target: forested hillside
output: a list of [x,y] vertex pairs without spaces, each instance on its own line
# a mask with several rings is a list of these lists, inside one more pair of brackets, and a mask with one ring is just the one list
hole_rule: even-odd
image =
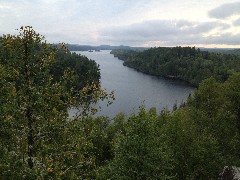
[[147,49],[149,48],[139,47],[134,47],[121,45],[119,46],[103,45],[97,46],[85,45],[69,44],[68,43],[67,48],[71,51],[85,51],[94,50],[96,51],[105,50],[122,49],[131,50],[135,50],[142,51]]
[[135,69],[148,74],[167,77],[181,79],[190,83],[193,85],[198,86],[201,81],[212,76],[221,81],[225,81],[229,76],[235,72],[240,72],[240,56],[234,54],[230,54],[216,53],[205,51],[200,51],[200,49],[195,49],[195,47],[176,47],[172,48],[161,47],[157,48],[152,48],[148,50],[142,52],[138,52],[127,50],[112,50],[112,54],[122,60],[124,60],[124,65]]
[[120,132],[114,141],[113,150],[114,157],[100,170],[102,179],[146,179],[150,177],[153,179],[216,179],[223,166],[232,165],[240,166],[239,154],[240,150],[240,106],[239,97],[240,87],[239,83],[240,77],[239,73],[230,76],[226,82],[220,83],[213,78],[208,79],[203,81],[195,92],[193,97],[188,100],[187,106],[181,108],[171,113],[164,109],[159,116],[154,108],[147,112],[141,107],[138,115],[133,115],[128,119],[123,121],[123,126]]
[[213,52],[217,53],[230,54],[240,55],[240,49],[236,49],[222,48],[202,48],[201,47],[202,51],[206,51]]
[[54,80],[59,81],[62,76],[64,75],[64,70],[69,69],[74,72],[74,74],[75,78],[70,81],[68,85],[69,88],[74,88],[75,92],[80,90],[88,84],[94,83],[98,84],[100,81],[100,70],[98,66],[94,60],[89,60],[88,58],[75,53],[67,53],[64,51],[60,49],[59,48],[56,54],[56,60],[52,65],[50,70]]

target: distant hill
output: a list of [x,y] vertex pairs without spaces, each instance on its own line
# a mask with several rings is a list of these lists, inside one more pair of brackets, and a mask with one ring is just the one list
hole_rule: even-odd
[[232,50],[228,51],[232,54],[240,55],[240,49],[234,49]]
[[[122,45],[118,46],[104,45],[95,46],[89,45],[85,45],[71,44],[67,44],[68,49],[71,51],[87,51],[91,50],[95,51],[106,50],[113,50],[117,49],[128,50],[141,51],[139,52],[146,50],[150,48],[145,47],[134,47]],[[218,53],[229,54],[240,55],[240,49],[228,48],[201,48],[200,47],[201,51],[205,51]]]
[[70,51],[82,51],[97,50],[95,51],[104,50],[111,50],[118,49],[131,50],[135,50],[142,51],[147,49],[149,48],[141,47],[133,47],[121,45],[119,46],[103,45],[97,46],[85,45],[69,44],[67,46]]
[[240,55],[240,49],[228,48],[199,48],[203,51],[213,52],[217,53],[230,54]]

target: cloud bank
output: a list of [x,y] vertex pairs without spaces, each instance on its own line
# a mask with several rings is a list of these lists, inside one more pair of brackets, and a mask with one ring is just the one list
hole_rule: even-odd
[[[219,32],[223,32],[231,26],[229,24],[223,23],[217,21],[205,22],[193,22],[185,20],[155,20],[153,21],[145,21],[140,23],[132,24],[128,26],[118,26],[104,29],[100,32],[102,37],[110,41],[115,42],[121,42],[123,45],[131,41],[131,45],[142,44],[146,42],[157,42],[162,45],[171,46],[182,44],[203,44],[207,43],[216,44],[229,44],[233,45],[237,44],[236,36],[229,34],[224,34],[224,33],[219,36]],[[231,37],[226,41],[226,36]],[[212,35],[208,33],[213,32]]]
[[235,15],[240,15],[240,2],[235,2],[233,3],[227,3],[220,6],[214,9],[213,9],[208,13],[210,17],[219,19],[224,18],[225,18]]
[[120,0],[116,1],[108,0],[100,0],[96,1],[90,0],[60,0],[40,0],[36,1],[28,0],[0,0],[0,35],[9,33],[13,34],[17,33],[16,29],[24,25],[31,25],[35,30],[44,35],[49,42],[54,43],[62,42],[78,44],[85,44],[98,45],[102,44],[142,46],[153,46],[198,45],[218,44],[235,45],[240,46],[239,36],[240,32],[240,2],[233,2],[236,0],[218,0],[214,1],[204,0],[199,1],[195,0],[187,0],[183,1],[175,0]]
[[232,23],[236,26],[240,26],[240,18],[239,18]]

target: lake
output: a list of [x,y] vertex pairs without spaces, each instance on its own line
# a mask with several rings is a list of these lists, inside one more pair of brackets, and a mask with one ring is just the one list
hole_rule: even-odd
[[[165,108],[172,110],[174,104],[180,105],[181,103],[186,101],[188,97],[195,89],[186,83],[182,81],[178,80],[165,79],[161,77],[158,77],[144,74],[133,69],[123,66],[123,61],[120,60],[112,55],[109,50],[100,51],[100,52],[76,51],[76,53],[83,55],[91,59],[96,61],[100,66],[101,77],[102,87],[106,89],[108,92],[115,91],[115,97],[116,99],[113,104],[107,107],[105,102],[101,102],[98,104],[102,107],[101,111],[96,115],[102,115],[112,117],[116,115],[121,112],[128,116],[133,113],[137,113],[139,109],[139,106],[144,105],[147,110],[152,107],[156,107],[158,112],[159,112]],[[72,109],[70,113],[74,113],[74,109]]]

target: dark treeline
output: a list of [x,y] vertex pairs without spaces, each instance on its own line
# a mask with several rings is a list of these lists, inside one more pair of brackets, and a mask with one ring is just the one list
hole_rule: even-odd
[[51,67],[51,73],[56,81],[58,81],[61,79],[59,78],[63,76],[65,69],[69,69],[74,72],[74,76],[75,76],[72,80],[68,82],[68,88],[74,88],[75,92],[80,90],[88,84],[94,83],[98,84],[100,79],[100,71],[99,66],[94,60],[90,60],[86,57],[75,53],[67,53],[63,50],[59,49],[58,50],[56,54],[56,60]]
[[[60,81],[61,78],[66,70],[72,71],[74,77],[68,83],[68,88],[73,88],[75,92],[80,90],[84,87],[89,84],[94,83],[98,84],[100,80],[100,72],[99,65],[93,60],[91,60],[86,57],[79,54],[69,52],[69,50],[59,48],[62,46],[51,45],[45,49],[46,53],[50,53],[50,52],[54,51],[54,56],[55,60],[51,64],[49,68],[49,71],[52,77],[55,81],[56,82]],[[3,65],[8,65],[9,63],[8,59],[13,57],[14,55],[15,54],[10,54],[8,51],[4,50],[2,44],[0,44],[0,63]],[[32,53],[36,56],[40,53],[40,49],[36,46]],[[36,63],[38,62],[34,62],[32,63]]]
[[68,44],[67,47],[70,51],[82,51],[97,50],[97,51],[100,50],[105,50],[120,49],[130,49],[130,47],[128,46],[116,46],[104,45],[96,46],[86,45],[82,45]]
[[112,54],[120,59],[124,60],[124,65],[138,70],[145,73],[153,75],[175,78],[181,79],[190,83],[196,86],[203,80],[212,76],[219,80],[223,82],[232,74],[240,71],[240,56],[234,54],[212,53],[214,52],[202,51],[193,47],[182,47],[178,47],[170,48],[165,47],[153,48],[146,50],[142,52],[137,52],[130,50],[112,50]]
[[201,50],[206,51],[218,53],[231,54],[240,55],[240,49],[225,48],[201,48]]
[[149,48],[139,47],[133,47],[121,45],[119,46],[103,45],[98,46],[84,45],[68,44],[67,47],[70,51],[83,51],[96,50],[94,51],[107,50],[119,49],[134,50],[145,50]]

